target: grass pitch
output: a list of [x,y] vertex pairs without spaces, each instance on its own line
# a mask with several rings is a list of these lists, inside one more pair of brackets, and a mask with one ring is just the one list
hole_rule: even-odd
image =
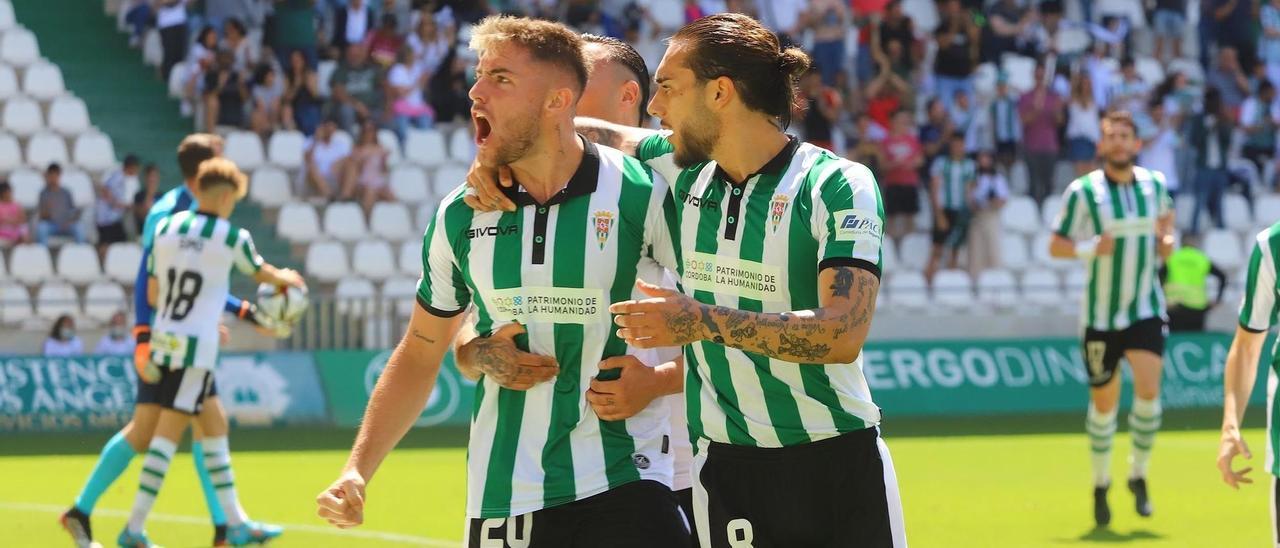
[[[1256,483],[1236,492],[1222,484],[1214,466],[1217,444],[1216,411],[1168,413],[1154,453],[1150,483],[1156,514],[1151,519],[1138,518],[1123,482],[1130,440],[1124,431],[1117,435],[1111,496],[1113,523],[1106,531],[1093,529],[1087,441],[1082,431],[1083,416],[948,420],[889,419],[885,431],[903,495],[909,543],[918,547],[1034,547],[1108,545],[1191,547],[1265,546],[1269,541],[1268,476],[1255,470]],[[445,430],[415,431],[385,463],[370,487],[365,526],[341,532],[315,517],[313,496],[333,479],[344,460],[351,432],[312,430],[238,431],[232,435],[236,481],[244,506],[254,518],[287,525],[287,534],[272,545],[283,547],[372,546],[457,546],[463,531],[465,433]],[[67,546],[69,538],[57,527],[56,515],[73,500],[107,434],[7,435],[0,447],[0,523],[5,546],[28,547]],[[147,529],[153,541],[168,546],[209,546],[212,531],[186,449],[176,457]],[[100,501],[93,522],[96,539],[112,547],[133,499],[139,466],[136,462]],[[1261,468],[1264,434],[1256,428],[1245,433],[1255,453],[1254,467]]]

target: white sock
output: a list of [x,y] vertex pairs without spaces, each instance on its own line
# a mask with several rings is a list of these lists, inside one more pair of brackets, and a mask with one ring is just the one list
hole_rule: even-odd
[[234,477],[231,466],[228,440],[226,436],[206,438],[203,441],[203,446],[205,465],[215,489],[216,495],[227,519],[227,526],[237,526],[248,520],[240,506],[234,485]]
[[141,533],[145,522],[163,484],[164,478],[177,447],[175,442],[162,437],[157,436],[152,439],[150,446],[144,456],[143,467],[135,500],[127,525],[128,530],[134,533]]
[[1156,434],[1162,423],[1162,408],[1158,398],[1150,400],[1135,398],[1128,420],[1132,443],[1130,479],[1146,478],[1147,471]]
[[1110,484],[1109,470],[1113,436],[1117,428],[1117,410],[1113,409],[1107,413],[1102,413],[1091,402],[1088,408],[1086,426],[1086,431],[1090,439],[1091,459],[1095,487],[1104,487]]

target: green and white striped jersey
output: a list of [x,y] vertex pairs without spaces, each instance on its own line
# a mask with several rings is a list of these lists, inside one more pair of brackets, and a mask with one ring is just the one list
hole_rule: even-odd
[[158,282],[151,342],[151,361],[160,367],[213,369],[217,362],[219,339],[218,327],[226,303],[232,267],[247,275],[257,274],[264,261],[258,254],[248,231],[235,226],[228,221],[204,212],[181,211],[159,221],[154,234],[152,252],[148,260],[148,274]]
[[[1268,331],[1277,324],[1277,317],[1280,312],[1277,299],[1280,289],[1277,279],[1277,260],[1280,256],[1280,222],[1260,232],[1256,237],[1248,265],[1245,290],[1239,313],[1239,326],[1243,329],[1256,333]],[[1268,436],[1265,465],[1267,472],[1280,477],[1280,465],[1276,457],[1280,450],[1280,426],[1275,422],[1278,418],[1276,397],[1277,387],[1280,381],[1280,354],[1272,360],[1268,373],[1267,392],[1267,414]]]
[[584,397],[602,359],[629,354],[628,346],[617,336],[609,304],[635,298],[634,281],[648,268],[653,282],[661,282],[660,270],[649,257],[650,246],[671,249],[664,219],[664,202],[670,201],[665,181],[652,177],[645,165],[613,149],[588,144],[581,165],[564,190],[544,204],[537,204],[527,193],[514,191],[508,194],[519,207],[517,211],[476,213],[462,201],[465,185],[445,197],[423,238],[423,274],[418,287],[418,302],[430,313],[447,318],[475,305],[478,331],[484,334],[517,320],[528,329],[516,342],[525,351],[555,357],[560,367],[558,378],[525,391],[508,390],[486,377],[477,385],[468,452],[468,516],[486,518],[514,516],[579,500],[639,479],[652,479],[670,485],[672,475],[667,404],[659,401],[626,421],[600,421]]
[[966,158],[959,160],[944,155],[935,159],[930,169],[931,177],[940,179],[941,185],[938,197],[942,208],[946,210],[964,211],[968,210],[970,185],[977,182],[976,164],[972,159]]
[[[683,290],[700,302],[768,314],[819,307],[818,273],[828,266],[862,267],[880,276],[884,213],[876,181],[868,168],[796,139],[743,184],[733,185],[713,161],[681,169],[675,165],[672,145],[660,134],[642,141],[636,155],[670,182],[676,206],[671,233],[678,236],[676,250]],[[774,447],[798,445],[877,425],[881,419],[862,372],[862,356],[846,364],[796,364],[704,341],[685,347],[687,378],[685,390],[691,438],[740,445]]]
[[1088,281],[1081,313],[1081,323],[1083,327],[1101,331],[1119,331],[1145,318],[1165,318],[1165,299],[1156,274],[1158,268],[1156,221],[1171,210],[1172,204],[1162,172],[1135,166],[1133,184],[1119,184],[1109,181],[1102,170],[1096,170],[1073,181],[1065,192],[1056,230],[1056,234],[1075,240],[1084,240],[1108,231],[1115,239],[1114,252],[1109,256],[1097,256],[1086,261]]

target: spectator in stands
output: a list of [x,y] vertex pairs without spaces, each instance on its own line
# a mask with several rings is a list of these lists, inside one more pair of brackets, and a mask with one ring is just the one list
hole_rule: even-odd
[[160,36],[162,48],[161,77],[167,83],[172,68],[186,57],[188,41],[186,0],[162,0],[154,6],[155,18],[155,24]]
[[[1175,332],[1204,332],[1206,316],[1211,309],[1221,304],[1227,283],[1226,274],[1214,264],[1204,252],[1199,249],[1199,237],[1193,234],[1184,234],[1180,247],[1170,255],[1159,269],[1158,274],[1166,296],[1168,305],[1169,329]],[[1207,281],[1209,276],[1216,278],[1218,286],[1217,295],[1213,302],[1208,301]]]
[[1276,100],[1275,86],[1269,81],[1264,79],[1259,85],[1256,93],[1247,98],[1242,105],[1239,118],[1239,124],[1245,135],[1241,153],[1243,157],[1253,162],[1260,174],[1273,159],[1277,144],[1276,133],[1280,126],[1280,104]]
[[968,150],[976,151],[977,147],[972,142],[971,136],[975,128],[976,114],[975,110],[972,106],[969,94],[961,90],[956,90],[949,113],[956,134],[966,139]]
[[1017,155],[1018,144],[1022,139],[1022,124],[1018,117],[1018,94],[1009,86],[1007,73],[1002,71],[997,76],[997,83],[995,93],[990,102],[988,128],[990,128],[991,140],[995,148],[995,158],[1001,169],[1007,173],[1012,167]]
[[341,194],[344,200],[358,199],[367,216],[370,212],[377,201],[395,201],[395,196],[390,192],[387,160],[389,153],[377,140],[377,126],[371,121],[366,120],[362,125],[357,144],[347,160],[343,170],[344,178]]
[[1201,213],[1206,207],[1215,227],[1224,228],[1221,203],[1229,178],[1227,166],[1233,128],[1232,118],[1219,90],[1211,86],[1205,93],[1203,101],[1203,112],[1191,120],[1189,139],[1196,152],[1195,204],[1190,228],[1191,234],[1199,234],[1199,225]]
[[411,33],[413,27],[415,14],[411,0],[382,0],[381,5],[378,10],[379,16],[384,18],[388,15],[394,16],[396,21],[394,32],[400,36],[405,36]]
[[947,108],[951,108],[956,91],[962,91],[972,96],[973,88],[972,75],[978,61],[979,30],[968,13],[961,8],[959,0],[943,0],[940,6],[941,23],[935,32],[937,47],[933,69],[935,94],[942,99]]
[[[244,27],[257,29],[263,26],[269,3],[261,0],[204,0],[204,21],[208,24],[218,27],[226,26],[232,20],[236,20]],[[252,61],[248,66],[253,66]]]
[[920,167],[924,164],[923,150],[917,137],[910,110],[902,109],[893,114],[891,134],[882,143],[883,200],[887,219],[886,235],[896,240],[914,231],[914,215],[919,212]]
[[1280,84],[1280,0],[1263,0],[1259,16],[1261,24],[1258,49],[1260,61],[1265,65],[1266,79],[1275,84]]
[[212,26],[205,26],[201,30],[196,41],[191,45],[186,61],[187,72],[184,87],[184,96],[180,106],[182,116],[187,117],[193,115],[195,102],[202,99],[205,73],[214,65],[217,49],[217,32]]
[[160,174],[157,166],[151,162],[142,169],[142,187],[134,194],[132,211],[135,234],[143,229],[147,215],[155,201],[158,191],[160,179]]
[[407,45],[400,50],[396,64],[387,72],[387,92],[391,105],[395,130],[401,141],[405,140],[409,125],[421,129],[431,128],[433,121],[433,112],[424,99],[424,88],[430,75],[421,70],[414,60],[412,50]]
[[1240,62],[1247,71],[1252,68],[1256,60],[1256,52],[1257,44],[1252,31],[1254,2],[1247,0],[1201,0],[1201,33],[1200,56],[1202,66],[1208,68],[1209,52],[1213,50],[1208,45],[1215,43],[1221,48],[1230,47],[1240,55]]
[[14,200],[12,185],[6,180],[0,180],[0,248],[5,248],[28,242],[28,225],[24,209]]
[[843,0],[812,0],[805,18],[813,33],[813,62],[820,72],[822,85],[833,86],[836,82],[836,73],[846,65],[845,37],[851,21],[851,15],[847,2]]
[[929,191],[933,222],[931,254],[924,272],[926,278],[932,280],[945,254],[947,269],[957,268],[960,248],[965,243],[969,226],[972,200],[976,183],[977,172],[975,162],[966,155],[965,139],[962,134],[952,134],[947,143],[948,151],[946,155],[935,160],[930,168]]
[[259,135],[265,141],[273,130],[290,125],[285,123],[283,101],[285,89],[277,73],[270,63],[260,63],[254,71],[251,90],[252,110],[250,114],[250,128]]
[[1038,203],[1042,202],[1054,188],[1054,168],[1059,152],[1058,127],[1064,120],[1064,112],[1062,100],[1049,87],[1045,77],[1046,68],[1043,61],[1038,61],[1034,71],[1034,88],[1023,95],[1019,100],[1018,111],[1022,121],[1024,138],[1023,145],[1025,160],[1027,164],[1031,197]]
[[1067,159],[1073,162],[1076,177],[1081,176],[1093,170],[1097,153],[1096,145],[1100,136],[1100,111],[1091,92],[1092,84],[1087,71],[1080,71],[1076,75],[1071,88],[1071,95],[1067,111],[1067,124],[1065,134],[1067,142]]
[[801,79],[799,87],[801,94],[797,101],[802,107],[802,112],[793,118],[802,120],[802,127],[805,141],[828,150],[836,150],[834,137],[835,125],[841,106],[839,94],[833,89],[823,84],[821,73],[817,68],[813,68]]
[[384,14],[381,19],[381,24],[369,37],[366,41],[370,57],[374,62],[383,67],[390,67],[399,60],[399,53],[405,46],[405,42],[401,35],[396,31],[396,20],[393,14]]
[[1186,18],[1187,4],[1186,0],[1155,0],[1155,9],[1152,18],[1152,22],[1155,38],[1154,57],[1163,64],[1181,57],[1182,53],[1181,44],[1186,25]]
[[335,7],[334,12],[334,24],[331,42],[331,46],[337,50],[337,55],[343,56],[350,45],[362,43],[372,29],[376,21],[373,10],[365,0],[348,0],[346,7]]
[[971,199],[973,209],[970,223],[967,247],[969,272],[975,277],[984,270],[999,268],[1002,264],[1001,242],[1002,234],[1000,213],[1006,202],[1010,193],[1007,180],[997,169],[996,155],[988,148],[978,152],[976,163],[976,182]]
[[455,35],[451,27],[442,31],[434,17],[424,16],[419,19],[414,33],[409,36],[407,42],[413,51],[416,62],[421,70],[433,75],[439,70],[455,40]]
[[292,57],[295,52],[302,54],[306,66],[314,68],[318,62],[317,37],[315,22],[315,0],[274,0],[275,4],[272,24],[268,25],[271,30],[268,42],[282,67],[292,67]]
[[130,203],[125,191],[131,179],[136,186],[141,165],[139,158],[132,153],[124,158],[122,168],[109,174],[97,188],[97,199],[95,205],[95,214],[98,236],[98,248],[100,255],[105,256],[106,249],[110,244],[127,240],[124,224],[124,218]]
[[873,173],[880,174],[880,168],[883,163],[883,141],[887,136],[885,130],[876,124],[867,113],[863,112],[856,117],[854,129],[848,151],[848,159],[866,165]]
[[1149,104],[1148,108],[1153,124],[1152,134],[1142,136],[1143,148],[1139,156],[1138,164],[1153,170],[1159,171],[1165,175],[1166,187],[1170,195],[1176,195],[1180,185],[1180,171],[1178,167],[1177,151],[1181,146],[1182,138],[1178,130],[1180,123],[1177,117],[1167,114],[1163,102],[1153,97]]
[[926,118],[924,124],[920,126],[918,133],[920,142],[924,152],[924,162],[921,169],[922,178],[926,178],[934,160],[944,154],[946,144],[955,130],[951,115],[947,112],[940,99],[935,97],[929,99],[926,105]]
[[152,23],[154,14],[151,8],[151,2],[148,0],[131,0],[120,8],[126,10],[125,20],[130,28],[129,46],[132,48],[140,47],[147,30]]
[[233,69],[234,57],[230,51],[222,50],[217,53],[214,67],[204,75],[204,101],[205,125],[206,131],[214,131],[219,128],[238,129],[246,126],[245,122],[246,106],[250,95],[241,73]]
[[232,53],[233,58],[232,67],[235,71],[247,77],[256,63],[253,54],[253,45],[248,38],[246,28],[240,20],[233,18],[226,20],[224,31],[224,48]]
[[892,125],[891,116],[905,105],[913,105],[913,89],[909,83],[893,71],[890,59],[886,56],[878,56],[877,61],[879,72],[876,78],[866,85],[864,92],[867,101],[866,110],[877,124],[884,128],[888,128]]
[[916,33],[913,20],[903,12],[901,0],[890,0],[885,6],[883,19],[876,28],[879,40],[874,43],[888,56],[892,50],[900,49],[903,55],[900,61],[908,74],[913,71],[922,60],[923,51],[916,39]]
[[1015,0],[999,0],[987,10],[988,22],[983,28],[982,37],[981,58],[983,62],[999,62],[1003,53],[1026,53],[1024,39],[1038,19],[1036,11],[1028,8]]
[[320,95],[318,89],[318,77],[315,70],[306,62],[306,54],[301,50],[293,50],[289,58],[286,86],[283,99],[288,111],[282,115],[286,121],[291,122],[294,128],[309,136],[314,133],[322,115]]
[[74,319],[69,315],[63,314],[56,319],[53,325],[49,336],[44,343],[43,352],[44,357],[71,357],[83,355],[83,344],[81,340],[76,334]]
[[330,81],[331,95],[328,107],[330,117],[336,117],[342,129],[354,134],[362,121],[370,119],[380,123],[384,120],[384,91],[381,68],[369,62],[368,49],[362,44],[352,44],[347,50],[343,62],[339,64]]
[[79,222],[81,211],[75,205],[70,192],[59,185],[62,171],[58,163],[50,163],[45,172],[46,187],[40,191],[38,202],[38,220],[35,240],[42,245],[48,245],[48,241],[51,236],[65,236],[73,238],[76,243],[84,243],[86,240],[83,229]]
[[[1126,57],[1120,62],[1121,73],[1120,78],[1110,85],[1109,98],[1106,104],[1108,109],[1119,109],[1128,111],[1136,116],[1146,112],[1146,99],[1150,93],[1150,86],[1143,81],[1137,71],[1135,60],[1131,57]],[[1146,123],[1139,123],[1140,127]]]
[[1249,83],[1247,74],[1239,62],[1236,48],[1223,46],[1219,50],[1217,63],[1207,74],[1205,80],[1205,86],[1218,88],[1223,105],[1234,118],[1249,91]]
[[791,45],[798,45],[802,37],[804,12],[809,0],[756,0],[756,19],[777,34],[780,42],[785,47]]
[[123,311],[118,311],[111,316],[106,333],[99,341],[95,347],[94,354],[103,355],[133,356],[135,347],[135,338],[129,334],[126,316]]
[[352,151],[347,141],[332,139],[338,128],[334,120],[326,118],[319,126],[312,137],[306,145],[304,159],[304,176],[306,184],[323,200],[329,201],[335,198],[335,192],[340,189],[345,162]]

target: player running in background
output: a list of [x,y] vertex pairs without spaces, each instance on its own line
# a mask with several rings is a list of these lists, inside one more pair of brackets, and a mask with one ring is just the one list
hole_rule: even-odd
[[699,19],[676,32],[657,72],[658,88],[648,109],[674,132],[668,137],[595,120],[579,119],[578,126],[601,141],[633,149],[654,171],[672,180],[676,205],[669,219],[678,238],[679,268],[685,294],[642,283],[637,285],[650,298],[613,304],[621,338],[641,348],[685,345],[687,418],[697,447],[694,459],[694,510],[701,546],[906,546],[901,509],[892,463],[877,430],[881,412],[872,401],[861,368],[861,353],[874,311],[882,259],[883,210],[874,177],[867,168],[784,134],[797,80],[810,63],[799,49],[782,50],[775,35],[750,17],[726,13]]
[[669,196],[664,182],[652,179],[640,163],[613,149],[591,145],[574,133],[573,115],[589,76],[581,36],[555,22],[492,16],[473,28],[471,46],[480,54],[471,94],[478,147],[477,161],[488,168],[508,164],[523,187],[508,194],[517,211],[476,213],[463,200],[465,185],[446,196],[426,233],[418,301],[405,336],[394,351],[372,395],[351,455],[339,479],[317,497],[318,514],[341,528],[362,524],[366,482],[423,409],[445,354],[471,305],[477,310],[477,330],[498,348],[482,354],[468,452],[467,546],[555,547],[592,546],[627,547],[688,546],[689,536],[670,491],[672,459],[667,405],[656,402],[627,420],[605,421],[589,410],[587,392],[604,361],[627,355],[627,344],[615,335],[607,304],[629,298],[650,247],[663,247],[668,261],[673,254],[663,215]]
[[[1252,468],[1233,470],[1233,459],[1238,455],[1251,460],[1252,455],[1240,431],[1257,375],[1257,369],[1267,332],[1276,325],[1280,309],[1277,305],[1277,295],[1280,289],[1277,279],[1277,262],[1280,258],[1280,222],[1259,233],[1256,237],[1248,266],[1245,291],[1240,310],[1236,333],[1227,355],[1224,374],[1224,408],[1221,441],[1217,464],[1224,482],[1236,489],[1240,484],[1254,482],[1248,475]],[[1271,476],[1272,545],[1280,547],[1280,487],[1277,481],[1280,471],[1276,455],[1280,448],[1280,427],[1274,414],[1276,391],[1280,376],[1277,372],[1280,362],[1273,359],[1267,378],[1267,439],[1264,467]]]
[[1081,314],[1083,333],[1082,349],[1091,390],[1086,425],[1091,446],[1094,487],[1094,517],[1098,526],[1108,525],[1111,515],[1107,500],[1112,439],[1116,430],[1121,381],[1117,369],[1122,356],[1131,365],[1134,381],[1134,401],[1128,420],[1132,442],[1128,487],[1134,495],[1137,513],[1145,517],[1153,514],[1146,478],[1155,436],[1161,424],[1160,396],[1162,361],[1166,335],[1164,295],[1156,276],[1159,260],[1172,253],[1174,213],[1162,173],[1134,165],[1141,146],[1132,117],[1127,111],[1114,111],[1104,116],[1099,151],[1105,166],[1073,181],[1064,194],[1063,205],[1049,251],[1053,257],[1082,259],[1089,277]]
[[[627,419],[645,408],[659,397],[669,405],[674,459],[673,487],[686,520],[692,525],[692,481],[689,468],[692,456],[683,395],[684,368],[677,349],[652,349],[635,352],[635,357],[621,357],[601,363],[602,368],[618,367],[623,363],[624,374],[614,381],[594,381],[588,400],[598,415],[607,420]],[[578,115],[600,119],[625,126],[638,127],[646,117],[645,109],[648,104],[650,75],[641,55],[629,44],[613,38],[585,34],[586,54],[592,65],[589,79],[577,108]],[[478,380],[475,355],[483,341],[468,345],[477,335],[468,323],[455,341],[455,355],[459,369],[470,378]],[[501,193],[488,197],[495,201],[491,209],[505,209],[515,206]],[[490,208],[480,202],[480,195],[467,194],[463,199],[479,208]],[[666,279],[661,285],[675,287],[675,279]],[[509,169],[501,169],[502,177],[509,179]],[[635,367],[650,363],[657,367]]]
[[148,302],[156,308],[152,332],[150,363],[160,369],[156,382],[157,403],[162,408],[143,463],[139,487],[128,523],[118,538],[119,546],[152,547],[142,528],[162,484],[183,432],[194,417],[205,433],[204,450],[194,458],[203,461],[214,483],[217,499],[227,520],[229,537],[242,538],[250,533],[251,524],[247,522],[237,499],[227,444],[225,415],[201,412],[213,382],[213,370],[217,363],[220,324],[233,267],[261,284],[305,286],[299,273],[265,264],[255,250],[249,231],[233,226],[227,219],[247,190],[247,178],[229,160],[214,158],[201,163],[196,178],[196,197],[201,207],[196,211],[182,211],[159,221],[153,234],[152,251],[148,259]]
[[[128,467],[135,455],[143,453],[150,443],[160,413],[157,384],[146,380],[146,371],[150,363],[150,327],[153,311],[146,298],[148,276],[146,269],[155,230],[160,221],[178,212],[193,210],[197,205],[194,193],[198,168],[204,161],[221,155],[222,139],[214,134],[192,134],[183,139],[177,150],[177,161],[185,182],[161,196],[148,212],[141,235],[143,255],[135,285],[135,334],[137,341],[133,363],[138,372],[137,391],[132,420],[106,443],[94,468],[72,507],[60,517],[60,522],[81,548],[92,544],[90,517],[99,498]],[[273,538],[283,532],[279,526],[251,522],[249,537],[228,539],[225,518],[218,502],[215,488],[201,458],[194,458],[195,466],[215,530],[213,544],[218,547],[229,542],[240,545],[262,538]],[[225,310],[255,324],[254,306],[227,293]],[[197,422],[193,427],[192,451],[195,456],[203,453],[205,433]],[[224,416],[213,383],[204,407]]]

